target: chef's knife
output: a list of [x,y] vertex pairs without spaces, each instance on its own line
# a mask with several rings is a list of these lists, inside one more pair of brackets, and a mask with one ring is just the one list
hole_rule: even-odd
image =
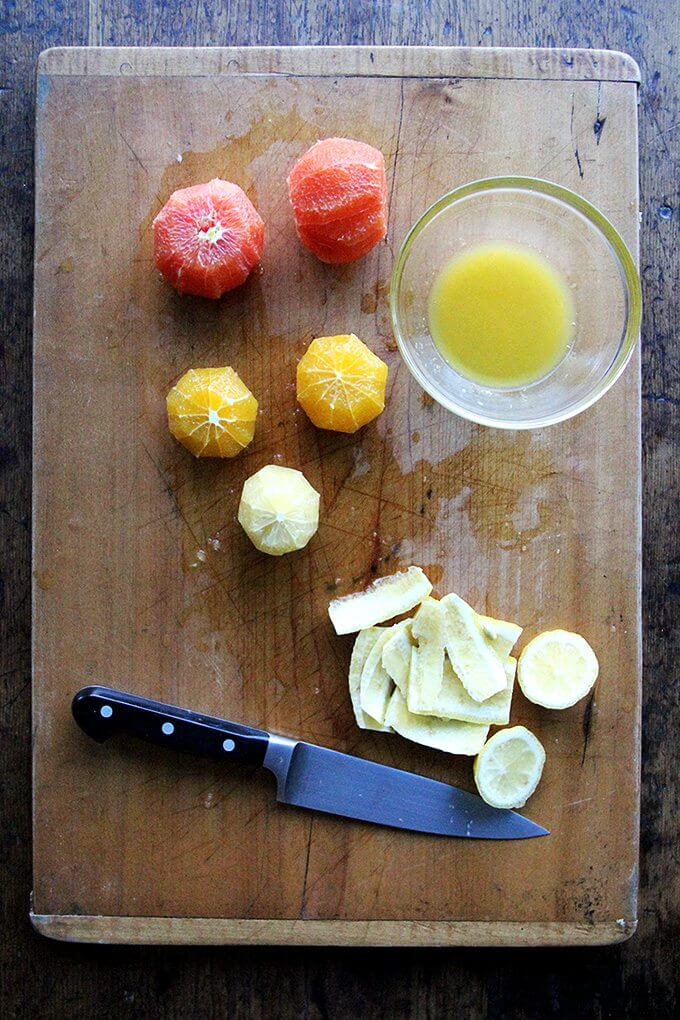
[[199,714],[106,687],[87,686],[76,695],[71,706],[76,721],[87,734],[100,742],[117,733],[131,734],[156,744],[210,758],[264,767],[274,774],[277,784],[277,798],[280,802],[377,824],[438,835],[493,839],[519,839],[547,835],[548,831],[513,811],[491,808],[481,798],[441,782],[297,740],[276,735],[238,723]]

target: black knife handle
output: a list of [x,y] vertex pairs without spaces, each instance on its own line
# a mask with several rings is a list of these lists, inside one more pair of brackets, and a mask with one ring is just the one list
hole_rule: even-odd
[[100,742],[116,734],[130,734],[155,744],[217,760],[231,759],[248,765],[262,765],[269,742],[269,733],[242,724],[204,715],[106,687],[88,685],[76,694],[72,703],[73,716],[85,733]]

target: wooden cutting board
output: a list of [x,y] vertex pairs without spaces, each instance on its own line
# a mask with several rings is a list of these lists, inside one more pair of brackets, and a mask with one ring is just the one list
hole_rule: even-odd
[[[410,224],[439,195],[471,178],[516,173],[544,177],[573,188],[602,208],[634,251],[638,250],[637,66],[624,54],[566,50],[277,48],[273,49],[75,49],[47,51],[39,64],[35,307],[34,582],[34,926],[55,938],[98,941],[384,944],[500,944],[605,943],[629,937],[636,925],[640,742],[640,388],[638,356],[603,401],[572,422],[534,433],[493,431],[468,424],[432,404],[399,361],[388,318],[388,287],[393,258]],[[548,751],[544,778],[526,813],[552,830],[549,838],[518,843],[446,840],[374,827],[275,805],[271,776],[172,755],[129,741],[100,746],[81,735],[70,717],[70,699],[83,684],[97,682],[249,723],[472,788],[471,763],[388,736],[357,731],[345,684],[352,639],[335,637],[327,617],[328,600],[411,563],[423,565],[440,595],[454,589],[483,611],[523,622],[527,637],[553,626],[581,631],[597,650],[602,671],[593,697],[563,713],[548,713],[515,696],[513,719],[534,729]],[[218,175],[245,187],[268,224],[263,272],[218,303],[180,298],[159,279],[152,262],[151,220],[174,189]],[[326,267],[301,250],[295,236],[284,184],[289,166],[319,136],[364,138],[384,151],[391,185],[388,242],[349,268]],[[355,330],[390,364],[388,404],[381,418],[354,437],[318,432],[295,407],[294,366],[313,336]],[[262,413],[253,445],[234,462],[197,462],[168,436],[163,398],[187,367],[233,364],[259,399]],[[321,529],[304,552],[276,560],[256,553],[235,520],[243,479],[269,461],[300,468],[322,495]]]

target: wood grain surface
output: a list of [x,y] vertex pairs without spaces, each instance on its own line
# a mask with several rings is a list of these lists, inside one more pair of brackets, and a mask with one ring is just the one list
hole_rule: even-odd
[[[2,531],[4,548],[2,633],[3,721],[2,850],[6,878],[2,891],[6,933],[2,946],[2,1000],[8,1015],[89,1016],[223,1015],[225,1010],[242,1016],[457,1015],[476,1016],[637,1015],[645,1008],[672,1011],[676,999],[677,895],[673,846],[677,830],[676,741],[677,711],[670,666],[677,656],[677,536],[671,524],[676,506],[677,468],[672,441],[677,432],[677,307],[670,299],[675,255],[671,240],[678,213],[672,138],[678,103],[670,87],[677,32],[671,5],[649,3],[644,10],[613,5],[584,8],[581,4],[509,3],[385,5],[374,19],[361,3],[349,3],[339,12],[329,5],[235,5],[186,12],[173,2],[141,11],[126,4],[73,4],[67,12],[32,3],[13,4],[3,17],[2,137],[9,202],[1,230],[3,365]],[[642,269],[646,298],[643,362],[645,485],[645,725],[640,929],[632,941],[617,949],[540,953],[459,951],[454,953],[254,950],[109,950],[61,945],[32,936],[25,920],[30,877],[28,847],[28,506],[31,207],[32,72],[39,49],[54,43],[215,43],[378,42],[617,46],[632,53],[643,69],[641,100],[643,226]]]
[[[329,941],[456,942],[456,922],[477,922],[479,942],[505,941],[508,921],[521,941],[569,941],[591,929],[593,941],[622,940],[637,924],[640,672],[639,529],[639,361],[637,353],[619,384],[598,405],[574,420],[539,433],[494,431],[463,422],[425,396],[400,362],[388,316],[389,279],[396,251],[412,223],[436,198],[458,184],[499,173],[544,176],[580,191],[605,212],[635,252],[638,232],[636,82],[527,79],[525,53],[512,80],[506,54],[468,50],[390,50],[334,51],[303,48],[289,51],[55,51],[39,64],[34,365],[34,914],[248,919],[249,939],[285,941],[285,920],[296,940]],[[586,635],[600,658],[601,678],[593,696],[566,713],[543,712],[517,695],[512,721],[527,723],[547,748],[548,765],[529,812],[551,830],[550,838],[516,843],[439,840],[277,806],[270,777],[117,744],[100,747],[82,736],[70,716],[70,700],[83,683],[102,683],[296,737],[473,789],[470,762],[355,727],[346,681],[352,638],[336,638],[327,615],[328,600],[413,563],[423,566],[441,595],[455,589],[483,612],[523,622],[527,637],[560,626]],[[261,275],[219,304],[179,299],[153,269],[151,219],[175,188],[219,175],[244,185],[269,228]],[[295,159],[322,134],[365,138],[384,151],[390,183],[390,229],[387,242],[358,264],[340,270],[320,264],[299,245],[288,208],[284,175]],[[350,437],[317,431],[295,405],[295,365],[312,337],[344,331],[363,336],[390,366],[387,409],[377,422]],[[261,402],[256,439],[234,462],[197,462],[168,435],[164,398],[173,381],[191,366],[234,365]],[[244,478],[272,461],[300,469],[322,495],[320,532],[302,553],[278,559],[255,552],[235,519]],[[475,74],[479,55],[504,65],[504,79]],[[194,921],[174,928],[178,940],[202,940]],[[557,67],[586,62],[577,53],[555,51]],[[239,941],[239,925],[223,924],[225,940]],[[333,922],[371,922],[351,930]],[[531,129],[517,135],[519,115]]]

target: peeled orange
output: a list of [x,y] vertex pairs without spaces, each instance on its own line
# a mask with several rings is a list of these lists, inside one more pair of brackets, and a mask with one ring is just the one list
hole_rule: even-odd
[[197,457],[234,457],[251,442],[254,434],[258,403],[254,396],[231,367],[189,369],[167,395],[168,424],[171,434]]
[[342,264],[356,260],[372,249],[387,233],[387,187],[383,154],[378,149],[365,143],[345,138],[329,138],[316,143],[296,163],[288,177],[288,187],[298,235],[303,244],[324,262]]
[[379,358],[354,334],[318,338],[312,341],[297,367],[297,399],[314,425],[321,428],[347,433],[352,433],[378,416],[385,407],[385,392],[388,370],[386,364]]
[[218,299],[226,292],[242,284],[261,259],[264,239],[264,223],[249,199],[238,185],[218,179],[210,182],[175,191],[153,221],[155,262],[158,269],[179,293]]

